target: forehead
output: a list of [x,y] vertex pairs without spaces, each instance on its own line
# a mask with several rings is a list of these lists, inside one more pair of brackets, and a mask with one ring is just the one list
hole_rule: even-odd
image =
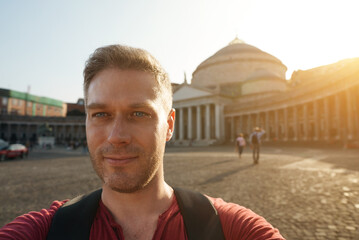
[[158,84],[155,77],[152,73],[142,71],[134,70],[125,70],[110,68],[102,71],[96,74],[89,85],[87,99],[88,103],[93,102],[101,102],[105,101],[110,102],[117,101],[128,101],[132,100],[141,101],[155,101],[157,98],[158,88]]

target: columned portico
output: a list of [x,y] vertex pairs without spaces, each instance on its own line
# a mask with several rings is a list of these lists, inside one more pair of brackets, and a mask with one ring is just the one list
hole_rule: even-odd
[[[305,71],[299,71],[292,75],[291,81],[285,81],[286,88],[277,88],[277,83],[260,75],[257,79],[255,74],[250,73],[240,80],[226,78],[226,76],[218,75],[218,79],[204,70],[211,67],[205,64],[200,66],[193,75],[193,83],[180,85],[174,93],[174,106],[177,110],[176,129],[171,144],[178,145],[208,145],[234,141],[237,134],[243,132],[247,138],[256,126],[263,128],[267,132],[262,141],[271,141],[324,142],[332,144],[341,142],[348,145],[359,141],[359,71],[345,78],[340,74],[346,71],[339,71],[345,65],[341,64],[337,65],[329,71],[327,67]],[[359,59],[355,66],[359,69]],[[338,71],[335,76],[331,73]]]
[[173,105],[178,113],[176,119],[177,120],[174,136],[171,141],[171,144],[187,146],[188,145],[194,146],[199,145],[208,145],[218,143],[224,141],[224,130],[225,132],[224,124],[223,105],[217,100],[213,100],[206,98],[202,99],[200,98],[193,102],[188,103],[185,101]]

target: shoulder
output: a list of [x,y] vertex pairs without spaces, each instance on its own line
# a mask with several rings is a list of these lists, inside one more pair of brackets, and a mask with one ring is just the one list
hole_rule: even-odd
[[35,239],[46,239],[47,233],[50,227],[52,219],[57,210],[65,203],[68,201],[66,200],[62,201],[54,201],[48,209],[43,209],[39,211],[33,211],[23,215],[19,216],[9,223],[0,229],[0,239],[24,239],[28,240]]
[[226,239],[263,239],[269,240],[280,239],[284,239],[280,234],[278,230],[276,229],[262,217],[258,215],[251,210],[237,204],[232,203],[228,203],[219,198],[213,198],[209,197],[217,211],[221,221],[222,226]]

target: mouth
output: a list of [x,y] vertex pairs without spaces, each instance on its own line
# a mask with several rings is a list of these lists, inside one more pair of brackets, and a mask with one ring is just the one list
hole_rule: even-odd
[[126,164],[130,163],[136,160],[137,160],[138,156],[130,155],[108,155],[103,157],[105,161],[106,162],[111,165],[114,166],[122,166]]

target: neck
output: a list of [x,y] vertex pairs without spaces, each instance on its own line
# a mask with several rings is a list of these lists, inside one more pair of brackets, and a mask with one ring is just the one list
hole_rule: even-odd
[[173,195],[173,189],[163,180],[157,182],[157,184],[153,183],[149,183],[145,188],[135,192],[131,193],[123,193],[117,192],[111,189],[105,185],[103,185],[102,200],[105,206],[106,206],[113,216],[115,221],[121,225],[124,223],[129,221],[129,219],[138,220],[138,219],[145,220],[146,218],[156,216],[156,220],[158,216],[168,209],[171,204]]

